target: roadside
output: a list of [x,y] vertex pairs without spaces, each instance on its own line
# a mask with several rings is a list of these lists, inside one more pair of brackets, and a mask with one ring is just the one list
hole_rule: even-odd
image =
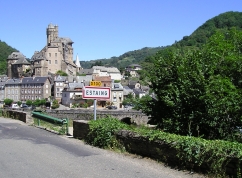
[[[24,141],[20,148],[25,149],[24,146],[27,145],[26,149],[29,149],[30,146],[36,148],[30,150],[39,150],[38,152],[34,151],[31,155],[38,156],[38,163],[35,167],[36,159],[37,158],[29,157],[33,163],[33,165],[36,169],[40,166],[44,168],[44,165],[56,165],[53,167],[63,167],[65,171],[73,170],[72,174],[77,175],[81,170],[82,172],[79,176],[84,174],[89,175],[83,177],[100,177],[106,172],[112,177],[126,177],[144,177],[142,178],[151,177],[174,178],[203,178],[204,176],[184,170],[170,169],[172,168],[167,167],[162,163],[157,162],[148,158],[144,158],[140,156],[127,153],[118,153],[113,151],[100,149],[86,144],[82,141],[77,139],[71,138],[61,135],[58,137],[54,134],[46,133],[42,131],[40,132],[30,127],[26,127],[26,124],[20,121],[11,119],[0,118],[0,137],[5,137],[4,141],[9,134],[9,140],[16,138],[18,142],[13,140],[12,144],[17,144]],[[47,145],[50,150],[56,149],[54,152],[46,151]],[[87,153],[94,153],[87,156],[76,156],[79,155],[87,155]],[[60,159],[65,160],[62,165],[58,165],[61,164]],[[57,159],[56,158],[58,152],[61,158]],[[22,167],[29,164],[23,162]],[[20,146],[15,146],[10,148],[13,149]],[[63,143],[60,138],[64,138]],[[41,151],[42,146],[45,151]],[[94,172],[96,176],[91,176]],[[7,131],[8,135],[3,134]],[[23,156],[24,152],[19,155]],[[87,174],[88,169],[91,171]],[[55,145],[52,149],[51,145]],[[95,165],[95,169],[91,168]],[[23,136],[23,139],[18,139]],[[41,160],[44,163],[40,164]],[[88,152],[85,150],[90,149]],[[40,156],[37,155],[41,152]],[[46,143],[44,144],[38,144],[40,143]],[[77,176],[71,176],[76,178]],[[21,170],[18,166],[17,168]],[[75,148],[71,146],[75,146]]]

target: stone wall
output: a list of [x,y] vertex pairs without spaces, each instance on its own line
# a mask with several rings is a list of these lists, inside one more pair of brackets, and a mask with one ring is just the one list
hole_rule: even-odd
[[19,111],[15,110],[2,110],[2,115],[5,117],[19,120],[26,123],[27,121],[27,114],[24,112]]
[[[98,119],[110,116],[118,119],[121,120],[125,118],[129,118],[138,125],[143,125],[147,124],[148,120],[148,116],[139,111],[135,111],[117,110],[97,110],[96,113],[96,119]],[[50,116],[62,119],[66,118],[74,120],[93,120],[94,118],[94,113],[93,109],[72,109],[70,110],[46,110],[45,112]]]
[[[129,153],[137,154],[142,156],[147,157],[164,162],[167,165],[173,167],[182,167],[187,169],[188,170],[194,170],[197,172],[202,172],[206,173],[210,171],[210,165],[205,164],[199,166],[191,163],[190,165],[182,165],[182,164],[177,157],[177,151],[173,147],[175,143],[171,143],[169,144],[164,142],[160,140],[157,140],[151,141],[148,139],[130,131],[125,130],[121,130],[116,133],[116,137],[120,144],[125,147],[126,151],[131,152]],[[89,128],[88,121],[79,120],[79,121],[75,120],[77,121],[73,121],[73,138],[84,139],[89,132]],[[232,176],[232,177],[236,177],[239,160],[235,158],[233,158],[227,165],[225,169],[226,169],[226,174]],[[242,170],[242,166],[241,169],[239,170]]]

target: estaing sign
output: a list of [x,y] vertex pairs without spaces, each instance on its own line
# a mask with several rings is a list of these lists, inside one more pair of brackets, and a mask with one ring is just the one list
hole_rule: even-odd
[[108,87],[99,87],[89,86],[85,86],[84,88],[83,86],[82,93],[82,98],[85,99],[110,99],[110,88]]

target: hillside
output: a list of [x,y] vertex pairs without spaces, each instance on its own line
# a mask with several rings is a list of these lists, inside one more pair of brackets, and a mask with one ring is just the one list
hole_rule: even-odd
[[146,47],[141,49],[128,52],[127,52],[123,54],[118,57],[113,57],[109,59],[98,59],[90,61],[81,61],[81,64],[83,68],[91,68],[94,64],[99,64],[107,66],[113,66],[118,68],[121,69],[125,67],[130,64],[134,63],[141,64],[148,56],[152,56],[154,54],[158,51],[166,48],[186,50],[189,49],[199,49],[202,45],[206,43],[207,39],[213,35],[217,30],[222,30],[224,31],[232,27],[235,27],[239,29],[242,29],[242,12],[237,12],[229,11],[231,12],[226,12],[212,18],[208,20],[202,25],[195,30],[190,36],[184,36],[180,41],[176,41],[175,43],[170,46],[151,48]]
[[124,68],[128,65],[134,63],[140,63],[147,57],[153,55],[158,51],[164,48],[165,47],[157,47],[153,48],[149,47],[144,47],[144,48],[137,50],[127,52],[123,54],[118,57],[113,57],[109,59],[99,59],[88,61],[82,61],[80,62],[82,67],[85,68],[90,68],[94,65],[100,65],[100,64],[104,66],[113,66],[119,68]]
[[7,66],[7,60],[6,60],[7,58],[12,52],[17,51],[19,51],[15,49],[10,46],[4,42],[0,40],[0,75],[5,74],[6,74],[7,70],[6,72]]

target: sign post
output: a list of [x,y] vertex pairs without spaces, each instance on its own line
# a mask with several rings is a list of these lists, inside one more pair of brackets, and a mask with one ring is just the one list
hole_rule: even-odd
[[94,120],[96,120],[96,105],[97,99],[110,99],[110,88],[108,87],[98,87],[90,86],[86,86],[82,88],[82,98],[85,99],[94,99]]

